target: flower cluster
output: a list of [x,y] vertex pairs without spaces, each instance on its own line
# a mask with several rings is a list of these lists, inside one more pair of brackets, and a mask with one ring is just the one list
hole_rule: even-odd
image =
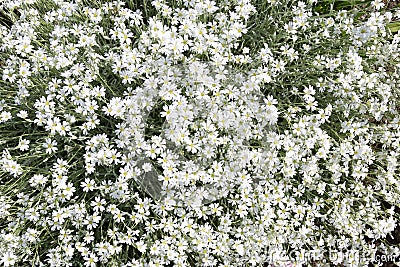
[[400,156],[400,35],[389,31],[387,25],[400,17],[399,10],[386,11],[384,1],[376,0],[363,9],[337,10],[332,7],[322,15],[318,13],[318,1],[251,0],[220,1],[204,0],[182,1],[123,1],[5,0],[1,6],[4,11],[4,25],[0,26],[0,152],[0,254],[3,265],[68,266],[239,266],[323,264],[342,264],[346,266],[368,266],[378,253],[400,258],[400,250],[394,234],[400,218],[400,182],[398,164]]

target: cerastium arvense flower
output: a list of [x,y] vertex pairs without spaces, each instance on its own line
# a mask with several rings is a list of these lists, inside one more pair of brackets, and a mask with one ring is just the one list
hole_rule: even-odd
[[398,239],[395,235],[399,220],[400,184],[398,164],[400,149],[400,35],[388,29],[387,24],[400,18],[397,8],[387,12],[384,1],[376,0],[359,8],[336,10],[333,5],[322,14],[318,14],[320,1],[259,0],[125,1],[3,0],[1,5],[0,50],[0,226],[0,256],[4,266],[252,266],[315,265],[365,266],[377,260],[377,255],[385,255],[395,261],[400,255]]

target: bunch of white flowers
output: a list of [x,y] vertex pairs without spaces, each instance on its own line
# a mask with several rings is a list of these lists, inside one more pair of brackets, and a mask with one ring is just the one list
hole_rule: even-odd
[[0,152],[0,254],[3,265],[68,266],[287,266],[338,264],[345,266],[366,266],[377,261],[377,255],[390,255],[393,262],[400,257],[398,230],[400,215],[400,182],[398,164],[400,152],[400,35],[389,30],[388,25],[400,17],[398,9],[386,10],[384,1],[376,0],[360,9],[339,10],[333,4],[319,15],[324,6],[317,1],[261,0],[214,1],[210,0],[172,1],[123,1],[5,0],[0,6],[0,14],[4,25],[0,26]]

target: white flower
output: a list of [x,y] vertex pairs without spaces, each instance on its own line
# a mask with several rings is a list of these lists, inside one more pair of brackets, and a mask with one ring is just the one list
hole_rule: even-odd
[[97,265],[96,263],[98,262],[98,258],[94,253],[90,253],[90,254],[84,257],[85,262],[84,265],[88,267],[96,267]]
[[84,192],[94,191],[93,190],[95,189],[96,185],[95,181],[94,180],[89,178],[85,178],[85,181],[83,182],[81,182],[81,187],[82,187]]
[[93,206],[93,209],[96,213],[97,211],[101,212],[105,210],[104,204],[105,206],[106,202],[106,201],[98,196],[94,198],[96,199],[95,200],[91,202],[91,206]]
[[0,123],[8,121],[12,119],[12,115],[11,112],[6,111],[2,111],[0,114]]
[[38,174],[34,174],[36,175],[33,175],[31,179],[29,181],[31,185],[31,186],[35,187],[39,185],[41,186],[45,184],[46,183],[48,179],[44,175]]
[[28,114],[26,110],[20,110],[17,114],[17,116],[23,119],[26,119],[28,116]]
[[57,146],[57,142],[56,141],[51,139],[52,138],[46,138],[44,143],[43,146],[46,150],[47,155],[48,154],[51,154],[57,151],[59,149],[55,146]]
[[377,10],[379,10],[385,6],[385,3],[381,0],[376,0],[372,1],[371,5]]
[[142,241],[138,241],[140,242],[136,242],[136,247],[141,253],[145,253],[147,249],[147,245]]
[[29,145],[30,141],[29,140],[20,138],[19,142],[18,147],[21,151],[25,151],[29,149]]
[[8,251],[4,253],[2,257],[2,261],[5,267],[9,266],[13,266],[16,263],[17,257],[12,251]]
[[146,163],[143,164],[142,168],[146,173],[152,170],[152,166],[151,163],[146,162]]

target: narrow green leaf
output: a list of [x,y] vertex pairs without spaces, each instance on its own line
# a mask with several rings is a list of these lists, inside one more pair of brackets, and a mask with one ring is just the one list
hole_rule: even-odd
[[392,22],[387,25],[389,29],[392,33],[397,33],[400,29],[400,22]]

